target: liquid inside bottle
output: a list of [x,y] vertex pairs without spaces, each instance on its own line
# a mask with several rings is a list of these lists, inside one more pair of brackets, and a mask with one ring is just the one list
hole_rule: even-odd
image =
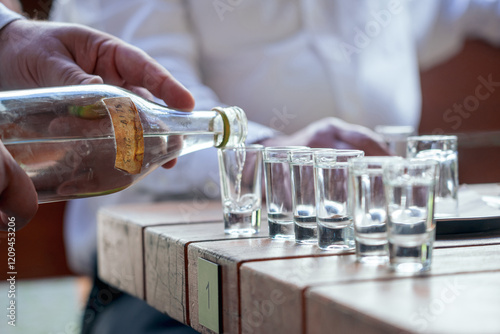
[[126,188],[158,167],[179,156],[210,147],[220,147],[227,144],[238,145],[244,141],[246,134],[246,118],[242,110],[234,107],[191,113],[176,111],[143,99],[125,90],[105,85],[76,86],[6,92],[0,94],[0,124],[1,140],[13,157],[31,178],[38,193],[40,203],[109,194]]

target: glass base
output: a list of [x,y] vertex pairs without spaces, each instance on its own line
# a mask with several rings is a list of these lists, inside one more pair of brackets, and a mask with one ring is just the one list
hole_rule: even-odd
[[302,226],[296,223],[295,223],[294,227],[295,233],[295,239],[296,243],[301,244],[316,244],[318,243],[317,232],[317,227],[316,223],[312,224],[308,226]]
[[388,263],[389,261],[389,256],[387,255],[361,255],[357,255],[357,259],[356,257],[357,262],[370,265],[384,265]]
[[315,245],[318,243],[317,239],[300,240],[295,237],[295,242],[298,244]]
[[[388,246],[387,239],[384,240],[363,238],[356,237],[356,256],[357,262],[376,265],[381,264],[385,264],[389,262],[389,251]],[[359,239],[363,239],[364,243]]]
[[414,263],[409,262],[405,263],[401,263],[391,264],[391,268],[395,271],[401,273],[405,273],[409,274],[423,272],[430,270],[430,264],[426,265],[422,263]]
[[420,245],[404,245],[392,243],[389,239],[390,263],[391,268],[397,272],[404,273],[415,273],[427,271],[431,268],[431,263],[433,243],[434,238],[432,234],[432,237],[428,238]]
[[259,208],[258,210],[254,210],[243,212],[238,211],[234,212],[224,212],[224,230],[226,234],[237,235],[244,235],[255,234],[259,232],[260,228],[260,219],[261,211]]
[[225,234],[234,235],[251,235],[259,233],[259,230],[253,229],[225,229]]
[[318,224],[318,246],[320,249],[341,252],[355,250],[355,245],[353,224],[352,223],[348,225],[340,225],[343,227],[332,228],[327,226],[323,224]]
[[282,240],[294,240],[295,238],[293,221],[290,221],[278,222],[274,220],[269,220],[268,218],[269,230],[269,237],[273,239]]
[[354,243],[351,245],[347,244],[343,244],[323,245],[318,245],[319,248],[323,250],[333,251],[340,252],[346,252],[354,250],[354,248],[355,250]]

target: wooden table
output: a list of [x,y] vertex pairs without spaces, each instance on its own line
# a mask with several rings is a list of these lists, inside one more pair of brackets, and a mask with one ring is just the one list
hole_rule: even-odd
[[291,241],[275,241],[267,238],[267,221],[263,220],[262,233],[246,238],[236,238],[224,234],[220,202],[184,202],[146,205],[110,207],[99,212],[98,247],[99,275],[104,281],[145,301],[157,309],[203,333],[422,333],[500,333],[500,231],[474,234],[445,236],[436,241],[431,272],[418,276],[406,276],[392,272],[386,268],[356,263],[353,253],[337,254],[319,249],[315,246],[298,245]]

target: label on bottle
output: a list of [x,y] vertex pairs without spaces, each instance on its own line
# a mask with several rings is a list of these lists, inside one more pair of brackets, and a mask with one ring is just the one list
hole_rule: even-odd
[[110,114],[112,121],[115,135],[116,149],[116,153],[115,168],[122,170],[131,174],[136,174],[140,173],[142,166],[144,154],[144,147],[143,130],[139,115],[136,106],[130,98],[126,97],[118,97],[116,98],[108,98],[103,100]]

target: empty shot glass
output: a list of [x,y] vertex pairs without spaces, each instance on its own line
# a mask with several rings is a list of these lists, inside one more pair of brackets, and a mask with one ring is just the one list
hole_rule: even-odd
[[316,195],[316,211],[318,227],[318,246],[322,249],[327,250],[344,251],[354,249],[355,243],[349,192],[349,176],[348,161],[353,158],[364,156],[364,152],[359,150],[340,150],[328,149],[314,152],[315,189]]
[[402,157],[389,157],[366,157],[354,158],[349,161],[349,169],[352,191],[351,190],[354,230],[356,245],[356,260],[361,263],[378,264],[384,264],[389,262],[389,255],[387,231],[387,204],[383,179],[383,169],[384,165],[404,160]]
[[294,231],[292,200],[292,191],[289,162],[288,161],[288,154],[291,150],[308,148],[301,146],[285,146],[281,147],[266,147],[264,150],[264,167],[267,211],[269,228],[269,236],[273,239],[288,239],[292,240],[295,238]]
[[260,229],[260,225],[262,202],[262,157],[263,145],[251,145],[245,146],[226,147],[218,150],[221,190],[221,197],[223,206],[224,228],[226,234],[251,234],[258,233]]
[[314,175],[313,156],[313,152],[323,149],[308,149],[301,149],[293,150],[288,153],[291,175],[292,197],[292,202],[295,238],[296,243],[303,244],[318,244],[317,234],[316,207],[315,198]]
[[383,139],[388,146],[390,152],[395,155],[402,157],[406,157],[407,141],[407,137],[415,135],[415,129],[413,126],[397,125],[380,125],[375,127],[375,132],[382,136]]
[[457,136],[431,135],[428,136],[413,136],[408,138],[407,143],[407,157],[411,158],[436,160],[439,164],[439,171],[437,187],[435,197],[435,214],[436,218],[454,217],[458,216],[458,190],[459,186],[458,179],[458,165],[457,142]]
[[391,267],[397,272],[414,273],[429,270],[431,266],[433,245],[435,237],[434,200],[436,177],[438,170],[438,163],[433,160],[412,159],[388,164],[384,166],[384,182],[388,204],[388,218],[387,222],[390,260]]

